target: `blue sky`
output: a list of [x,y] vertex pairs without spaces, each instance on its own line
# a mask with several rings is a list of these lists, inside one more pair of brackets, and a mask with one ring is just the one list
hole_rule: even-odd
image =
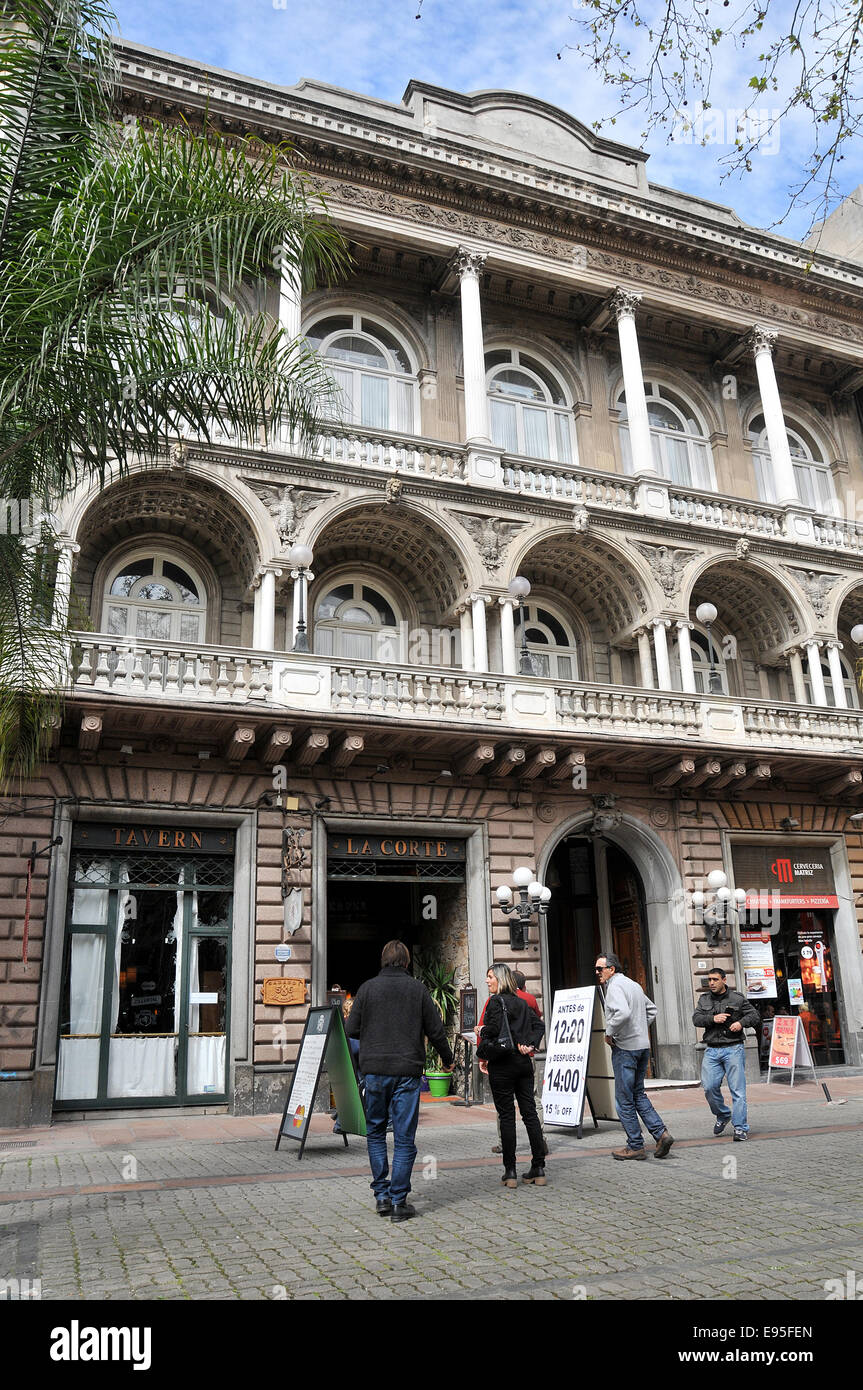
[[[275,8],[272,0],[115,0],[114,6],[124,37],[189,58],[288,86],[305,76],[398,103],[411,77],[464,92],[497,87],[541,97],[588,123],[614,112],[614,94],[590,73],[584,60],[565,46],[573,42],[577,3],[565,0],[423,0],[418,20],[419,0],[286,0],[286,8]],[[798,181],[808,146],[808,122],[786,118],[766,154],[756,155],[754,172],[746,179],[720,181],[720,157],[728,152],[733,123],[724,112],[744,105],[744,91],[736,81],[741,63],[728,61],[713,95],[713,124],[702,132],[724,143],[668,143],[658,133],[648,139],[650,181],[679,189],[733,208],[745,223],[764,228],[784,213],[788,187]],[[635,115],[622,118],[604,134],[640,146],[641,120]],[[855,152],[842,164],[842,191],[847,194],[863,181],[863,154]],[[805,236],[811,215],[801,207],[776,231],[791,238]]]

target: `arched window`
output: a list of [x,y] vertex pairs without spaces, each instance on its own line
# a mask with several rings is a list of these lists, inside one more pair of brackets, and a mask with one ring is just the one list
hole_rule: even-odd
[[102,630],[116,637],[129,637],[149,642],[170,641],[192,644],[203,642],[207,599],[202,582],[184,562],[181,566],[169,554],[144,551],[129,555],[112,571],[105,589]]
[[[820,512],[833,513],[837,500],[831,471],[822,450],[812,436],[805,432],[795,423],[791,428],[786,421],[787,436],[799,498],[804,505]],[[757,415],[751,421],[748,433],[752,443],[753,461],[759,498],[767,502],[777,502],[774,470],[770,454],[766,427],[763,415]]]
[[[722,637],[714,631],[712,635],[712,659],[709,640],[705,630],[693,626],[690,630],[690,645],[696,692],[700,694],[729,694],[728,673],[723,653]],[[672,681],[675,689],[682,689],[679,640],[674,643],[672,657]],[[719,674],[720,690],[711,690],[710,683],[711,666]]]
[[708,694],[717,692],[711,692],[709,681],[711,666],[719,673],[722,694],[729,694],[728,675],[724,659],[721,642],[717,643],[716,634],[712,634],[712,658],[707,633],[693,626],[690,632],[690,641],[696,689],[698,693]]
[[[843,676],[843,685],[847,708],[856,709],[860,708],[860,702],[859,691],[854,676],[852,667],[840,651],[839,658]],[[828,706],[835,709],[836,703],[829,663],[825,657],[820,663]],[[807,701],[810,705],[815,703],[807,660],[803,662],[804,682]]]
[[[577,646],[574,634],[568,624],[541,603],[530,602],[523,605],[522,618],[525,623],[526,646],[533,657],[535,675],[573,682],[580,678]],[[516,648],[520,651],[522,639],[521,625],[519,621],[516,632]]]
[[350,660],[396,662],[402,659],[399,640],[399,620],[394,604],[377,589],[360,580],[348,579],[329,589],[316,603],[314,623],[314,650],[317,654],[333,656]]
[[494,444],[504,451],[539,459],[571,463],[573,459],[571,415],[563,389],[548,369],[530,356],[517,350],[506,349],[487,353],[485,359],[491,435]]
[[[705,426],[692,406],[678,393],[655,381],[644,381],[654,469],[663,477],[676,484],[711,491],[714,486],[711,448]],[[616,403],[620,414],[619,428],[624,469],[629,474],[634,472],[626,409],[625,393],[621,392]]]
[[410,434],[416,432],[418,388],[415,370],[406,348],[390,331],[359,313],[346,313],[327,317],[314,324],[306,333],[307,341],[327,360],[330,371],[340,391],[340,415],[351,423]]

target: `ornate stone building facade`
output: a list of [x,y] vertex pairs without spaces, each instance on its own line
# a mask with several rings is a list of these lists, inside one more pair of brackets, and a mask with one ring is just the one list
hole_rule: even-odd
[[[697,1075],[698,1049],[690,1012],[709,965],[719,963],[770,1013],[800,1011],[817,1066],[860,1064],[863,1024],[860,925],[863,732],[853,631],[863,620],[863,431],[861,421],[863,267],[751,229],[726,209],[648,183],[645,154],[598,139],[576,120],[540,101],[507,93],[456,94],[413,82],[398,106],[308,82],[283,89],[120,44],[124,115],[215,122],[225,131],[294,144],[352,245],[353,271],[337,288],[268,285],[268,308],[326,357],[341,395],[338,416],[305,453],[293,441],[179,440],[167,455],[64,500],[56,604],[79,615],[70,694],[50,763],[4,819],[4,1115],[24,1123],[63,1110],[193,1103],[266,1110],[280,1105],[309,1003],[361,983],[391,934],[434,951],[480,987],[491,959],[518,961],[547,1009],[555,989],[592,982],[596,950],[615,949],[658,1002],[654,1073],[671,1078]],[[493,892],[522,863],[553,890],[548,918],[517,952]],[[36,863],[23,953],[26,854],[59,835],[63,843]],[[709,873],[747,894],[741,910],[715,909]],[[295,543],[311,547],[311,564],[297,569]],[[519,576],[531,586],[521,601],[508,587]]]

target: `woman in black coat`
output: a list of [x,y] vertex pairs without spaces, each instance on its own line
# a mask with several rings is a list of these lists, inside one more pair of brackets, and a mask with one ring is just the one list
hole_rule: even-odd
[[[499,1117],[504,1167],[503,1184],[509,1188],[517,1187],[515,1101],[528,1134],[532,1158],[531,1168],[523,1176],[523,1181],[530,1184],[546,1185],[543,1136],[534,1097],[533,1051],[543,1037],[544,1027],[537,1015],[517,993],[516,983],[509,966],[494,964],[486,972],[489,993],[477,1055],[487,1063],[490,1088]],[[501,1047],[510,1037],[512,1047]]]

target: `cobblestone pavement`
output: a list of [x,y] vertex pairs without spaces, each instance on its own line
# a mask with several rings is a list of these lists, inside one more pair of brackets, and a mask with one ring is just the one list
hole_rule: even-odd
[[855,1271],[863,1290],[863,1081],[849,1078],[830,1086],[847,1104],[829,1107],[811,1085],[797,1095],[750,1087],[751,1141],[744,1145],[712,1137],[712,1119],[698,1091],[653,1096],[677,1140],[668,1159],[637,1164],[612,1162],[609,1151],[621,1143],[619,1126],[605,1123],[582,1139],[552,1135],[547,1188],[502,1189],[499,1159],[492,1156],[494,1112],[488,1107],[423,1106],[413,1187],[420,1218],[399,1227],[376,1217],[362,1140],[353,1138],[347,1151],[319,1116],[301,1163],[293,1142],[274,1152],[277,1116],[238,1121],[224,1116],[57,1125],[52,1130],[0,1132],[0,1278],[40,1279],[42,1300],[182,1299],[825,1300],[825,1283]]

